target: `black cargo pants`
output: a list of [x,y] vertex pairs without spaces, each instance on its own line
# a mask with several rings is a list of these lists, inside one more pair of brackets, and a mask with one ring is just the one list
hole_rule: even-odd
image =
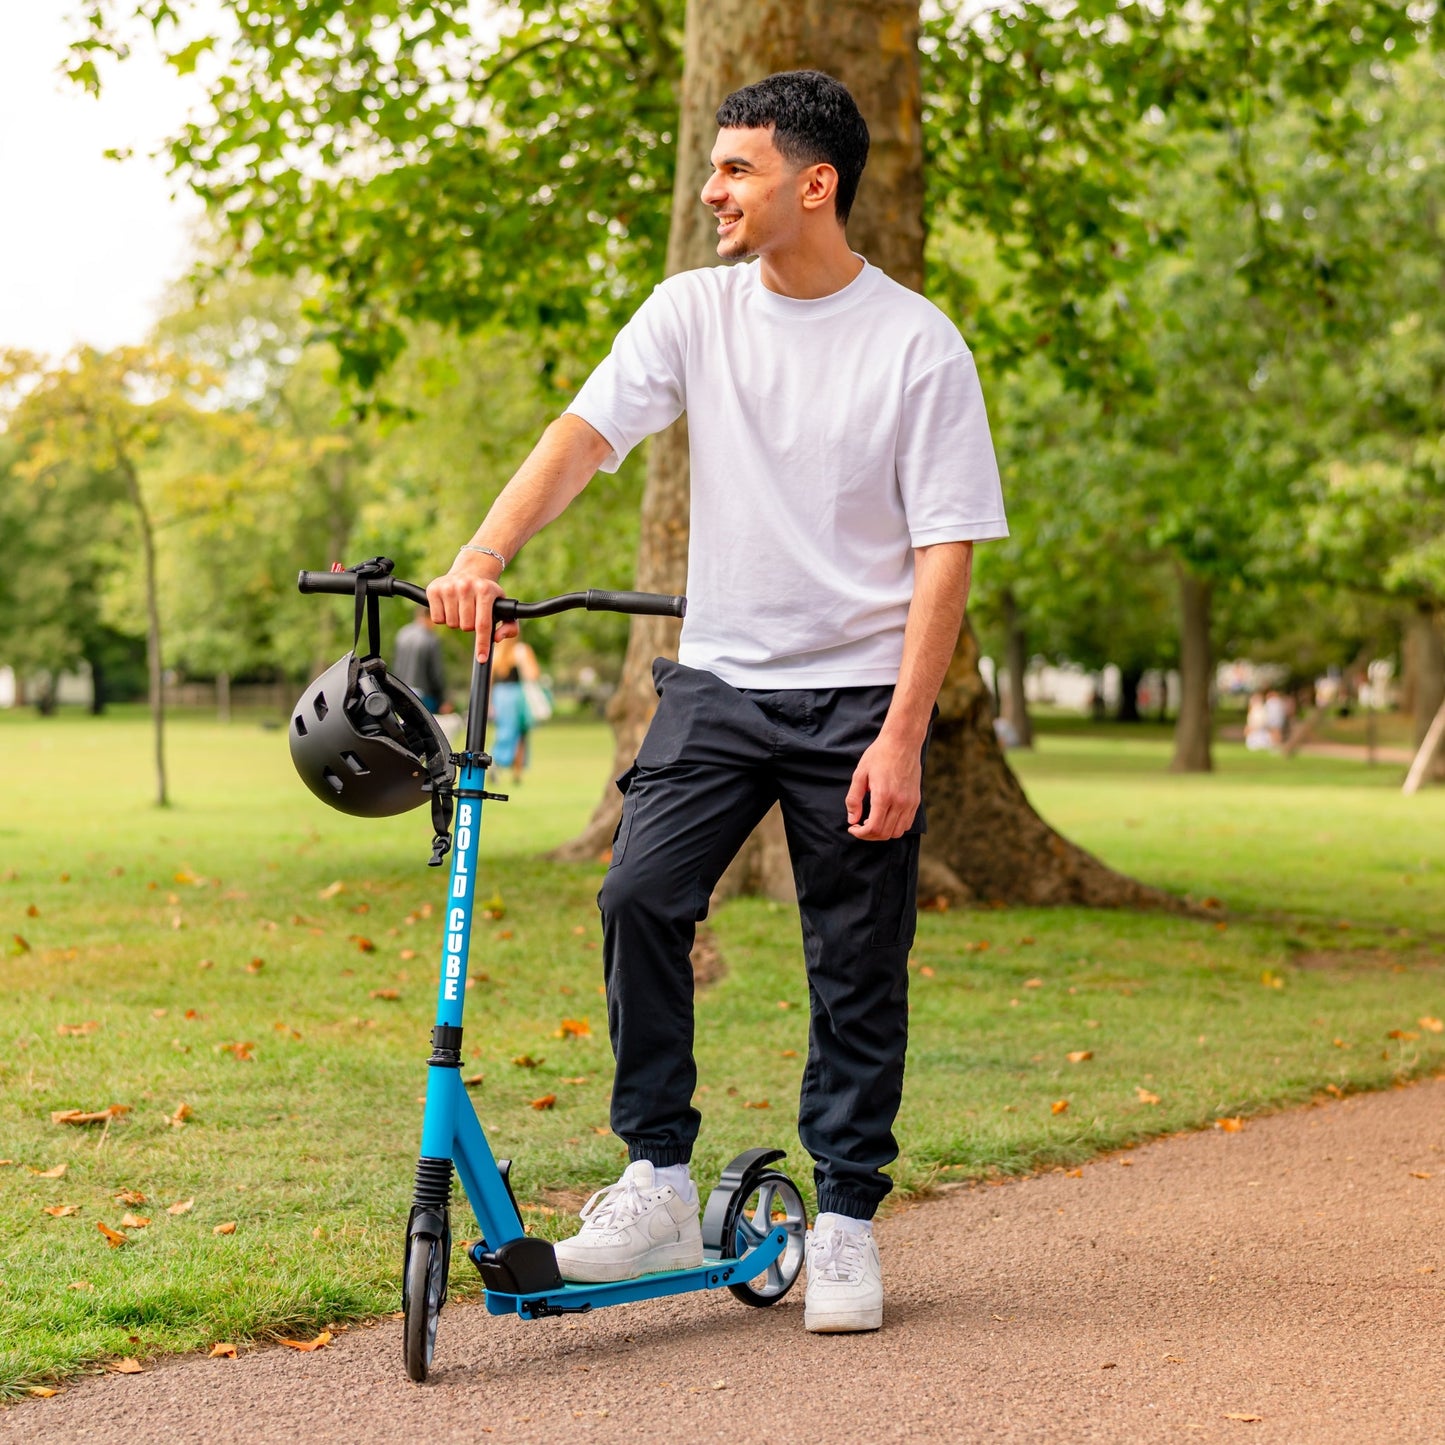
[[714,886],[740,847],[773,803],[780,801],[798,894],[811,1006],[809,1049],[801,1090],[799,1137],[814,1159],[820,1209],[869,1219],[892,1185],[881,1169],[898,1155],[892,1128],[901,1098],[907,1031],[907,957],[913,940],[919,839],[924,823],[922,807],[907,835],[889,842],[859,841],[848,834],[845,801],[857,762],[884,725],[892,686],[766,692],[735,689],[710,673],[659,658],[653,667],[660,705],[632,768],[618,781],[625,798],[609,869],[598,898],[603,920],[609,1030],[616,1060],[611,1124],[634,1160],[645,1158],[660,1166],[688,1162],[701,1119],[692,1102],[696,1079],[690,951]]

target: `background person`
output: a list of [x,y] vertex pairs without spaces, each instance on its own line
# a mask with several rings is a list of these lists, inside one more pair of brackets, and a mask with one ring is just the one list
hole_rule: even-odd
[[850,250],[844,228],[868,152],[868,131],[847,88],[814,70],[774,75],[723,100],[703,203],[716,214],[719,257],[758,264],[705,268],[668,277],[640,307],[562,418],[551,424],[448,572],[428,587],[435,619],[475,633],[479,657],[491,646],[491,609],[506,560],[578,495],[599,467],[614,472],[635,444],[688,412],[691,475],[687,613],[678,658],[654,663],[659,706],[623,789],[623,812],[600,896],[610,1036],[617,1061],[611,1119],[632,1160],[619,1182],[589,1200],[579,1234],[555,1247],[564,1278],[598,1281],[702,1264],[697,1193],[687,1168],[697,1130],[690,946],[718,876],[774,802],[781,802],[801,914],[812,1015],[798,1130],[814,1161],[820,1213],[809,1239],[805,1328],[823,1333],[875,1329],[882,1323],[884,1288],[870,1220],[889,1189],[907,1038],[907,958],[914,934],[923,759],[935,700],[960,634],[976,540],[1007,536],[998,474],[974,360],[951,320]]
[[494,729],[488,749],[496,767],[511,767],[513,783],[520,783],[527,763],[528,744],[533,721],[528,705],[524,683],[540,684],[541,673],[533,650],[517,636],[507,638],[497,643],[493,657],[491,697]]
[[413,619],[400,628],[396,634],[394,656],[389,671],[410,687],[432,713],[439,713],[446,704],[446,683],[441,641],[429,612],[420,612]]

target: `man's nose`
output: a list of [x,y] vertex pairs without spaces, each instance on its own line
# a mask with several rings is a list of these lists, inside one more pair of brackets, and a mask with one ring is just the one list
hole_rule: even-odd
[[720,178],[717,174],[713,174],[704,186],[701,192],[700,198],[703,204],[712,206],[726,198],[726,191],[720,182]]

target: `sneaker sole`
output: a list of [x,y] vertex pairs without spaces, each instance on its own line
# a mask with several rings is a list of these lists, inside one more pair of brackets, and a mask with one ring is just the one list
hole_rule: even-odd
[[849,1333],[878,1331],[882,1325],[882,1308],[875,1310],[847,1311],[818,1315],[810,1315],[805,1312],[805,1330],[814,1333]]
[[573,1283],[602,1283],[619,1282],[654,1273],[669,1273],[703,1267],[704,1259],[701,1249],[680,1256],[678,1245],[653,1250],[641,1259],[633,1261],[605,1261],[593,1260],[577,1263],[558,1258],[559,1271],[565,1281]]

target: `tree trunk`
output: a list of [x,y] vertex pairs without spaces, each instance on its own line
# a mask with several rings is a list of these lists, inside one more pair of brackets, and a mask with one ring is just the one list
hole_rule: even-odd
[[1120,677],[1120,696],[1117,714],[1117,722],[1137,723],[1142,720],[1139,708],[1138,696],[1144,670],[1136,665],[1121,668]]
[[1211,619],[1212,584],[1179,565],[1178,570],[1181,612],[1180,704],[1175,733],[1175,750],[1169,769],[1174,772],[1207,772],[1212,770],[1211,740],[1212,736],[1211,694],[1212,670]]
[[107,680],[103,661],[97,648],[94,656],[88,657],[91,678],[92,692],[90,710],[91,716],[102,716],[105,711],[107,698],[106,693]]
[[1007,686],[1002,698],[1003,719],[1012,727],[1015,740],[1010,746],[1030,749],[1033,745],[1032,722],[1028,711],[1025,683],[1029,657],[1026,635],[1012,591],[1004,589],[1003,601],[1006,635],[1005,643]]
[[978,648],[970,627],[966,627],[944,681],[929,754],[926,794],[928,816],[920,869],[920,893],[923,898],[986,904],[1001,902],[1027,906],[1074,905],[1186,910],[1181,901],[1116,873],[1051,829],[1035,812],[1002,755],[991,725],[989,694],[978,671]]
[[164,707],[161,638],[154,532],[137,473],[129,462],[122,458],[120,466],[139,523],[143,551],[147,633],[146,641],[149,705],[153,724],[157,806],[164,808],[169,805],[164,742]]
[[[1434,608],[1427,603],[1420,603],[1411,612],[1408,625],[1409,631],[1408,643],[1414,684],[1412,702],[1414,748],[1420,749],[1445,698],[1445,641],[1442,637],[1440,620]],[[1434,779],[1445,779],[1445,755],[1438,751],[1425,776]]]
[[223,670],[217,674],[215,682],[217,699],[217,711],[218,721],[223,724],[229,724],[231,720],[231,681],[229,672]]
[[[716,107],[728,92],[777,71],[805,66],[821,69],[847,83],[871,129],[870,157],[849,224],[849,244],[895,280],[921,292],[924,260],[923,170],[917,0],[689,0],[677,165],[667,263],[668,273],[717,263],[714,228],[698,197],[708,175]],[[1173,906],[1175,901],[1113,874],[1048,829],[1031,808],[998,749],[971,628],[966,621],[940,708],[926,784],[930,830],[925,855],[928,894],[991,900]],[[688,456],[685,426],[681,422],[654,440],[649,455],[636,586],[641,590],[684,591],[688,526]],[[619,686],[608,709],[617,736],[612,777],[629,767],[656,704],[649,673],[654,656],[676,656],[678,624],[636,617]],[[750,840],[719,891],[745,884],[782,899],[792,896],[792,881],[776,809]],[[621,812],[621,798],[609,781],[585,831],[556,855],[572,859],[605,856]]]

